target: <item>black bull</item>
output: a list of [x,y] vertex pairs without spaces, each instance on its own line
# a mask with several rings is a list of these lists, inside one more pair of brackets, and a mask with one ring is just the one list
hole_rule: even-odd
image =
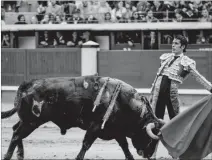
[[[24,151],[22,139],[26,138],[29,135],[37,128],[41,125],[49,121],[51,121],[61,128],[61,134],[65,134],[67,129],[74,127],[78,127],[87,131],[86,132],[81,149],[76,159],[83,159],[86,152],[97,138],[108,140],[115,139],[122,149],[125,155],[126,159],[133,159],[133,157],[129,150],[126,137],[131,138],[133,146],[136,148],[138,154],[146,158],[151,157],[153,153],[158,140],[156,135],[163,124],[153,113],[148,101],[145,97],[141,95],[130,85],[120,80],[106,77],[92,76],[87,76],[83,77],[68,77],[40,79],[22,83],[18,89],[14,104],[15,107],[11,111],[2,112],[2,118],[6,118],[11,116],[17,112],[20,119],[13,127],[13,135],[7,152],[4,159],[11,159],[16,146],[18,147],[17,154],[18,159],[24,159]],[[120,84],[121,88],[113,106],[111,114],[105,124],[104,128],[101,128],[103,122],[103,118],[108,109],[108,107],[111,103],[117,84]],[[99,101],[101,101],[93,112],[94,103],[101,91],[105,83],[106,84]]]

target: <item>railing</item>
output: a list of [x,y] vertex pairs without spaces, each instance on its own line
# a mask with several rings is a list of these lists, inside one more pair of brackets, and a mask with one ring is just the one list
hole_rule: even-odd
[[134,23],[133,25],[129,23],[124,24],[124,25],[119,23],[113,24],[103,24],[105,25],[99,24],[69,24],[65,25],[49,24],[45,24],[41,25],[37,24],[25,25],[3,25],[2,27],[2,31],[29,31],[58,30],[83,30],[102,31],[111,31],[130,30],[191,30],[198,29],[196,30],[207,29],[211,29],[212,27],[212,23],[210,22],[180,22],[182,23],[174,22],[160,22],[156,23]]

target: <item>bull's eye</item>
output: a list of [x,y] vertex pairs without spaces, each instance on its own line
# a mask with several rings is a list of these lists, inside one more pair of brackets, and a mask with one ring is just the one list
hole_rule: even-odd
[[95,82],[94,87],[94,88],[96,91],[99,90],[99,84]]

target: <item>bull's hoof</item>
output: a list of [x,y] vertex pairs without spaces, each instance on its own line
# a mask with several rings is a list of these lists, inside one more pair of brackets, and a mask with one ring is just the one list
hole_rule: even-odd
[[10,157],[6,154],[5,153],[3,160],[10,160],[12,158]]
[[84,160],[82,158],[78,157],[76,157],[75,160]]
[[17,155],[17,160],[23,160],[25,158],[22,156]]
[[131,154],[130,156],[126,157],[126,160],[134,160],[134,158]]
[[61,135],[65,135],[67,131],[66,129],[61,129]]

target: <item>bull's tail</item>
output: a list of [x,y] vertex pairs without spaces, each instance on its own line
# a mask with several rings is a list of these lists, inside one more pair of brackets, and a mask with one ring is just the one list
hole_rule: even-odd
[[24,82],[19,86],[19,87],[17,91],[17,92],[14,103],[14,108],[8,111],[1,112],[1,119],[4,119],[10,117],[17,112],[18,108],[21,103],[22,99],[22,93],[29,87],[30,83]]
[[17,112],[17,108],[14,108],[8,111],[2,112],[1,113],[1,119],[4,119],[10,117]]

